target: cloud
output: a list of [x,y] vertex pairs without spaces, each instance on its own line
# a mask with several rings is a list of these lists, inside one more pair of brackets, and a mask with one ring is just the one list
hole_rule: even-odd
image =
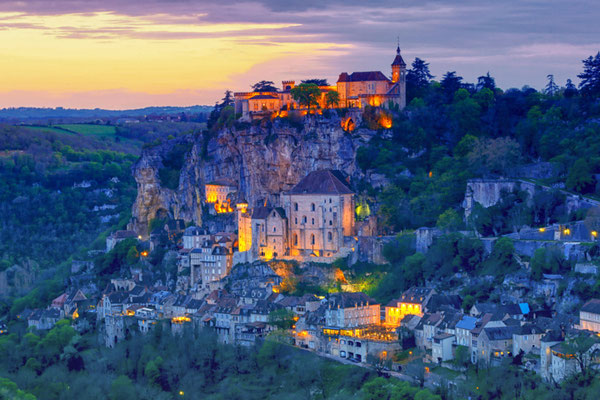
[[[160,85],[160,92],[175,94],[160,99],[189,99],[180,85],[212,87],[208,92],[198,91],[198,103],[213,103],[218,97],[210,98],[214,85],[239,85],[243,90],[259,76],[272,80],[324,76],[333,81],[341,71],[380,70],[387,74],[398,36],[406,62],[418,57],[426,59],[437,77],[454,70],[470,82],[490,70],[500,87],[543,86],[547,73],[553,73],[559,82],[575,77],[581,69],[581,60],[600,50],[597,28],[600,10],[592,0],[504,0],[467,0],[459,2],[446,0],[424,0],[420,2],[391,0],[368,2],[361,0],[243,0],[239,1],[145,0],[3,0],[0,4],[0,35],[16,35],[22,30],[29,41],[35,36],[28,31],[42,31],[46,37],[56,38],[55,51],[73,64],[80,62],[68,56],[76,46],[63,43],[81,41],[101,55],[88,55],[96,62],[107,62],[109,74],[129,69],[122,61],[123,52],[136,52],[142,61],[132,63],[135,67],[164,69],[164,74],[188,76],[190,72],[181,72],[182,65],[195,63],[202,68],[197,81],[172,83],[158,74],[152,74],[148,85]],[[127,72],[107,83],[113,90],[120,85],[135,93],[143,93],[134,73]],[[33,54],[0,49],[0,56],[18,56],[27,60]],[[172,69],[158,57],[164,52],[164,57],[173,57]],[[12,81],[0,75],[0,91]],[[237,64],[235,69],[227,65],[226,61]],[[80,95],[72,94],[69,101]]]

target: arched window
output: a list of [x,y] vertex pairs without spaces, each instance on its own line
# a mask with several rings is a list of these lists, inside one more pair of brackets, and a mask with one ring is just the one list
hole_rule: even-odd
[[330,232],[328,232],[327,237],[328,237],[328,241],[332,241],[332,233]]
[[314,245],[315,243],[315,235],[313,234],[311,234],[310,241],[311,239],[311,244]]
[[294,234],[293,237],[293,243],[296,247],[298,244],[298,238],[297,234]]
[[315,209],[315,204],[313,203],[311,203],[311,211],[313,211],[314,213]]
[[294,211],[298,211],[298,203],[294,203]]
[[304,216],[302,218],[302,223],[306,223],[307,222],[307,218],[308,217]]
[[311,220],[313,226],[315,223],[315,219],[313,218]]
[[276,232],[276,227],[273,227],[273,232]]
[[332,220],[330,220],[329,223],[330,226],[332,226]]
[[298,224],[298,220],[296,216],[294,219],[294,223],[297,224]]

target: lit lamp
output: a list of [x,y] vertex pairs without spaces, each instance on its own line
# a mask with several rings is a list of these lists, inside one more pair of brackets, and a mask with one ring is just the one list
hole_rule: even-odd
[[596,231],[592,231],[591,233],[592,237],[597,238],[598,234],[598,232]]

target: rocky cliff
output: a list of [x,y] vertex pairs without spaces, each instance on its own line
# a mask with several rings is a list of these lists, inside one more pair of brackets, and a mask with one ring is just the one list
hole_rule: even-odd
[[[355,178],[361,176],[355,162],[355,153],[357,148],[377,133],[361,129],[349,134],[341,128],[340,120],[335,118],[327,119],[308,117],[298,127],[283,120],[277,120],[273,123],[249,124],[243,127],[224,129],[208,140],[203,135],[182,137],[145,150],[133,169],[138,188],[138,195],[132,211],[132,228],[144,235],[148,233],[148,224],[151,219],[162,214],[201,224],[203,219],[204,184],[212,181],[225,179],[237,183],[237,199],[245,198],[252,207],[268,199],[273,204],[277,204],[279,193],[289,189],[308,173],[318,169],[338,169]],[[159,172],[168,153],[178,144],[186,144],[192,148],[185,156],[185,161],[181,170],[177,190],[170,190],[160,183]]]

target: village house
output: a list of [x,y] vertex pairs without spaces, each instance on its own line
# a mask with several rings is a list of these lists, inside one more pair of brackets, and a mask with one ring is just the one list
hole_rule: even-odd
[[325,313],[325,320],[327,328],[351,328],[380,323],[380,305],[363,293],[359,292],[353,293],[343,293],[332,293],[327,300],[328,307]]
[[582,307],[580,311],[580,322],[579,329],[584,330],[588,330],[596,333],[600,333],[600,299],[591,299],[585,303]]
[[504,327],[488,327],[484,328],[478,338],[478,360],[483,362],[488,365],[497,364],[502,358],[511,357],[513,348],[513,334],[519,331],[519,326],[506,326]]
[[214,205],[209,209],[211,213],[215,214],[220,213],[229,213],[234,211],[231,202],[231,195],[237,191],[237,187],[234,183],[227,180],[218,180],[205,184],[205,203]]
[[201,283],[202,287],[207,287],[209,283],[220,280],[229,274],[233,263],[233,243],[226,238],[223,238],[217,243],[214,239],[205,239],[199,248],[195,248],[189,252],[190,283],[193,287],[197,283]]
[[551,353],[550,379],[556,382],[560,382],[571,375],[582,372],[582,363],[585,368],[590,367],[592,363],[597,364],[600,360],[600,343],[594,343],[590,342],[587,350],[582,349],[576,354],[571,346],[565,341],[553,345],[550,349]]
[[182,239],[183,245],[183,249],[187,250],[196,249],[201,247],[204,241],[210,238],[210,236],[207,230],[200,228],[196,226],[189,226],[184,232]]
[[522,352],[526,354],[530,353],[539,354],[542,336],[545,334],[545,330],[544,330],[532,323],[527,323],[519,327],[519,329],[513,333],[513,345],[512,354],[515,356]]
[[411,314],[423,317],[425,305],[435,292],[434,289],[422,287],[412,287],[405,291],[399,299],[393,300],[385,306],[385,321],[387,325],[399,326],[401,321],[405,316]]
[[[334,107],[363,109],[368,105],[378,107],[385,107],[396,106],[403,110],[406,104],[406,64],[401,57],[399,45],[396,50],[396,55],[391,66],[391,79],[380,71],[353,72],[353,73],[342,72],[339,76],[335,86],[322,85],[318,87],[321,94],[316,99],[319,108]],[[291,80],[282,81],[282,89],[273,91],[239,92],[234,93],[234,107],[236,114],[241,114],[242,118],[246,120],[272,115],[283,115],[290,110],[299,109],[300,105],[293,98],[291,94],[295,86],[295,81]],[[337,92],[339,97],[339,104],[326,104],[326,94],[331,91]]]
[[47,330],[52,329],[57,322],[64,317],[62,310],[58,308],[51,307],[45,310],[39,309],[35,310],[29,315],[27,320],[29,328],[34,328],[38,330]]
[[447,333],[440,333],[432,337],[432,360],[439,363],[451,360],[454,358],[453,353],[453,344],[455,341],[455,336],[451,334]]

